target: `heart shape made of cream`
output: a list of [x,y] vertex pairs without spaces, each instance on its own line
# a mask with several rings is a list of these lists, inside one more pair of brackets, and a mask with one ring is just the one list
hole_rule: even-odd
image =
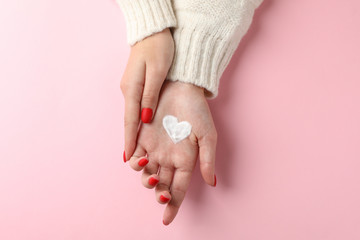
[[171,115],[166,115],[163,119],[163,126],[173,142],[176,144],[189,136],[191,132],[192,127],[190,123],[186,121],[178,122],[177,118]]

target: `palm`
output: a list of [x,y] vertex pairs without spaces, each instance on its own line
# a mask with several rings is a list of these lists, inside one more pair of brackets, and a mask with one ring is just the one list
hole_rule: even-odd
[[[189,185],[192,173],[194,169],[199,152],[199,139],[206,137],[209,133],[213,133],[215,129],[209,109],[203,93],[203,90],[192,85],[175,82],[165,82],[164,86],[161,93],[157,110],[154,118],[151,124],[143,124],[139,132],[137,152],[139,156],[147,153],[149,162],[144,169],[143,176],[143,181],[153,175],[158,175],[160,181],[156,188],[157,200],[162,195],[171,199],[165,211],[164,220],[170,223],[175,216],[184,198],[187,189]],[[172,115],[176,117],[181,121],[188,121],[192,126],[192,131],[189,137],[176,144],[173,143],[162,125],[162,120],[165,115]]]

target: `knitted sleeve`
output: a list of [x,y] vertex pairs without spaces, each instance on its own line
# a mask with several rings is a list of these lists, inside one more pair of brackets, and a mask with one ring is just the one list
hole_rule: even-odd
[[190,83],[202,87],[206,89],[206,96],[210,98],[216,97],[218,90],[219,80],[237,47],[241,39],[247,31],[252,20],[254,10],[261,4],[262,0],[173,0],[173,7],[177,21],[177,26],[171,29],[172,31],[175,43],[175,55],[174,60],[167,77],[168,80]]
[[134,45],[136,42],[140,41],[149,36],[153,34],[161,31],[168,27],[172,27],[176,25],[176,19],[172,7],[171,0],[116,0],[123,12],[125,18],[127,30],[127,40],[130,45]]

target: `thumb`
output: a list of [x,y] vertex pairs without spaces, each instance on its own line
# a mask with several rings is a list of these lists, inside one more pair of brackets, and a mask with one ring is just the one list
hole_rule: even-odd
[[217,140],[217,135],[215,131],[213,134],[209,134],[199,139],[199,145],[200,151],[199,149],[200,161],[200,170],[203,178],[206,183],[210,185],[215,187],[216,185],[215,164],[216,148]]

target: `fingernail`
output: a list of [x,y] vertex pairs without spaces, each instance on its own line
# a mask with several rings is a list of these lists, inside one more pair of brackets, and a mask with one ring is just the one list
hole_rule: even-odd
[[154,186],[160,181],[155,178],[151,177],[148,181],[148,183],[152,186]]
[[125,163],[126,161],[126,155],[124,150],[123,155],[123,159]]
[[151,108],[143,108],[141,114],[141,119],[143,123],[150,123],[152,118],[153,112]]
[[139,159],[138,165],[142,167],[143,167],[149,162],[148,159],[144,158],[140,160]]
[[169,198],[167,198],[162,195],[160,197],[160,201],[165,203],[169,201]]
[[163,219],[163,224],[166,225],[168,224],[165,224],[165,221]]
[[214,187],[216,187],[217,182],[216,175],[214,175]]

